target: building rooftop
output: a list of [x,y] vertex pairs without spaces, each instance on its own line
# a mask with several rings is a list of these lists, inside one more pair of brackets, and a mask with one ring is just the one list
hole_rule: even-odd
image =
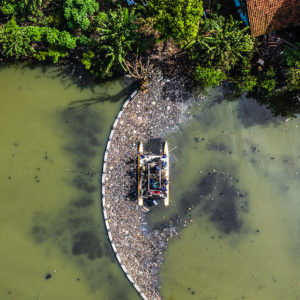
[[250,25],[251,36],[256,37],[262,35],[266,33],[276,31],[282,29],[291,25],[300,25],[300,0],[246,0],[248,17]]

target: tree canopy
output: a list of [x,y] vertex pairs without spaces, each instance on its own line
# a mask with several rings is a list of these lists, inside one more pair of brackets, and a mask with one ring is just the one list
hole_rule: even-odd
[[101,49],[105,51],[105,57],[109,58],[109,62],[106,69],[105,68],[105,73],[109,74],[112,67],[117,62],[125,71],[125,58],[128,51],[132,49],[137,40],[137,29],[139,28],[138,19],[139,15],[134,8],[129,12],[128,8],[122,8],[120,5],[116,11],[110,10],[107,14],[103,13],[99,21],[100,28],[98,29],[100,33],[99,41],[101,42],[100,50]]
[[[0,0],[0,61],[14,61],[18,60],[43,61],[50,63],[72,64],[81,65],[97,79],[103,79],[123,74],[127,72],[132,75],[137,74],[137,79],[146,77],[142,72],[152,65],[151,58],[155,61],[162,61],[161,57],[157,59],[159,51],[164,51],[163,59],[176,60],[185,74],[192,77],[197,84],[203,87],[217,85],[226,80],[239,92],[257,91],[268,98],[277,87],[284,87],[291,92],[299,92],[300,44],[286,46],[280,68],[267,63],[262,70],[258,70],[256,62],[258,56],[255,41],[250,37],[248,28],[232,17],[223,17],[217,9],[209,12],[204,20],[202,0],[150,0],[147,7],[140,6],[137,0],[135,6],[128,6],[125,0],[122,6],[113,0],[98,1],[92,0]],[[165,47],[168,43],[172,45],[169,52]]]
[[177,42],[183,46],[185,46],[192,42],[197,36],[200,24],[204,23],[202,19],[203,13],[203,4],[201,0],[152,0],[149,5],[155,20],[155,28],[159,31],[161,35],[161,39],[165,39],[172,38]]
[[0,28],[0,42],[2,46],[2,52],[5,57],[14,57],[18,59],[22,57],[26,57],[30,53],[34,52],[34,48],[32,47],[31,42],[30,36],[26,27],[19,27],[14,18],[13,18]]
[[[207,19],[205,25],[203,26],[201,34],[199,34],[196,41],[188,51],[189,58],[192,63],[196,64],[195,73],[195,78],[202,86],[212,86],[218,84],[223,80],[227,79],[234,83],[239,78],[247,76],[250,71],[251,67],[250,63],[254,48],[254,41],[246,31],[247,27],[241,29],[241,22],[233,19],[232,17],[226,19],[222,16],[215,13]],[[205,79],[204,76],[199,74],[200,70],[209,76]]]
[[83,30],[87,30],[90,25],[90,21],[89,17],[95,13],[99,8],[99,4],[94,0],[64,0],[63,3],[64,17],[66,18],[67,24],[70,29],[74,29],[79,28]]

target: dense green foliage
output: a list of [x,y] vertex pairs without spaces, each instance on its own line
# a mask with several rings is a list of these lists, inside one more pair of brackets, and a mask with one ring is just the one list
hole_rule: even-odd
[[18,26],[14,18],[9,21],[3,26],[1,27],[0,32],[0,42],[2,46],[2,54],[6,57],[14,57],[17,59],[28,56],[28,54],[35,51],[31,45],[31,41],[30,36],[26,27],[22,27]]
[[115,1],[81,0],[0,0],[0,61],[14,60],[45,61],[55,63],[80,65],[98,79],[103,79],[129,72],[132,76],[136,71],[136,78],[146,78],[145,74],[138,74],[145,69],[141,64],[152,58],[157,62],[162,41],[170,40],[173,47],[164,59],[177,59],[177,53],[183,70],[188,74],[192,74],[195,81],[202,87],[219,85],[223,80],[229,82],[235,91],[242,92],[252,91],[262,95],[264,99],[270,97],[276,88],[284,87],[293,94],[300,91],[300,43],[288,46],[284,50],[284,57],[279,65],[272,67],[267,61],[263,68],[257,68],[257,55],[255,41],[250,36],[247,29],[240,21],[220,15],[218,10],[208,13],[207,18],[203,18],[203,0],[149,0],[149,6],[143,7],[138,5],[128,6],[125,0],[122,6]]
[[[62,49],[74,49],[76,46],[76,38],[71,36],[71,34],[66,31],[60,31],[55,28],[32,26],[23,27],[18,25],[14,17],[0,28],[0,43],[2,47],[2,55],[7,58],[17,59],[24,58],[31,55],[39,60],[44,60],[48,57],[51,57],[54,63],[58,62],[58,57],[65,57],[68,53]],[[47,50],[37,51],[39,52],[35,54],[37,46],[39,43],[47,46]]]
[[57,63],[63,59],[79,62],[96,77],[105,78],[126,70],[124,63],[127,54],[131,51],[136,51],[141,39],[141,35],[138,31],[140,25],[139,16],[135,8],[129,9],[125,7],[118,6],[113,9],[108,7],[108,11],[99,11],[99,3],[95,0],[64,0],[62,5],[56,1],[47,2],[40,0],[0,0],[0,8],[2,16],[8,20],[0,26],[0,49],[2,58],[13,60],[27,59]]
[[296,43],[295,47],[286,46],[284,50],[284,57],[285,57],[283,62],[287,64],[290,67],[294,67],[297,62],[300,63],[300,43]]
[[71,29],[81,28],[79,29],[87,30],[90,25],[90,23],[89,16],[95,13],[99,8],[99,4],[94,0],[65,0],[63,1],[64,17],[66,18],[68,27]]
[[246,28],[240,29],[241,22],[235,20],[231,17],[230,19],[226,19],[222,16],[215,14],[211,18],[207,20],[204,29],[204,34],[200,36],[195,45],[194,53],[190,56],[200,56],[201,61],[210,62],[216,67],[218,67],[224,71],[229,71],[239,63],[244,63],[248,62],[252,52],[254,44],[252,39],[249,34],[245,34]]
[[1,12],[5,15],[15,16],[21,18],[25,18],[33,14],[40,15],[41,15],[41,13],[38,8],[43,5],[43,0],[0,0],[0,8]]
[[184,46],[189,44],[197,37],[200,24],[203,23],[202,17],[203,15],[203,4],[201,0],[153,0],[148,7],[150,7],[155,20],[155,28],[159,31],[161,35],[161,39],[173,38],[175,41]]
[[99,22],[100,28],[98,29],[100,34],[99,40],[101,43],[100,49],[105,52],[105,57],[109,59],[109,63],[104,71],[106,75],[111,75],[111,69],[116,63],[126,70],[124,63],[127,52],[131,50],[138,39],[137,31],[139,27],[138,20],[139,14],[135,12],[134,8],[129,12],[128,8],[123,8],[119,6],[117,10],[115,11],[110,10],[107,14],[103,13],[99,18]]
[[287,73],[287,86],[289,91],[300,91],[300,63],[298,60],[293,67],[291,67]]
[[266,95],[268,96],[272,95],[275,89],[276,85],[276,73],[273,67],[272,67],[269,69],[260,76],[258,83],[258,88],[261,89],[262,93],[262,95]]
[[90,70],[90,69],[92,65],[92,61],[95,56],[95,53],[92,51],[88,51],[87,53],[83,53],[83,59],[82,57],[81,61],[84,66],[86,70]]
[[34,57],[39,61],[44,61],[48,59],[48,58],[52,60],[53,63],[58,63],[59,59],[61,58],[65,58],[68,54],[68,52],[55,48],[53,48],[49,47],[48,50],[44,51],[39,51],[38,53],[34,53],[33,56]]
[[[253,54],[254,42],[250,35],[245,32],[248,28],[240,29],[241,22],[237,21],[232,18],[226,19],[222,16],[215,14],[213,14],[211,18],[207,20],[202,30],[202,34],[198,36],[197,40],[189,50],[189,58],[192,63],[196,64],[195,73],[195,79],[200,82],[203,86],[211,86],[219,84],[223,80],[227,79],[241,87],[243,86],[242,82],[238,82],[241,77],[248,76],[251,67],[250,62]],[[205,71],[208,75],[208,79],[205,79],[205,75],[199,76],[199,70]]]
[[225,72],[220,69],[217,69],[211,66],[207,67],[203,67],[199,64],[195,69],[194,78],[203,86],[213,86],[217,85],[222,81],[227,79]]
[[289,66],[289,70],[287,72],[286,77],[286,81],[287,87],[289,91],[300,91],[300,43],[296,43],[295,47],[291,47],[289,46],[285,47],[284,55],[285,57],[283,63],[286,63],[287,66]]
[[257,76],[250,75],[250,70],[246,70],[245,73],[247,74],[243,74],[240,76],[234,76],[236,77],[232,78],[232,82],[238,91],[242,93],[247,92],[254,90],[255,87],[257,87],[257,83],[258,81],[256,77]]

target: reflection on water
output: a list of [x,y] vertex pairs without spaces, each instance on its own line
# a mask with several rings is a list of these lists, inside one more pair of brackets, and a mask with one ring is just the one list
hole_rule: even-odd
[[171,241],[165,256],[166,260],[161,272],[162,280],[162,293],[166,299],[228,300],[243,299],[263,300],[300,299],[300,188],[299,184],[300,168],[300,119],[290,119],[274,118],[268,110],[250,99],[242,98],[232,102],[222,101],[222,91],[213,90],[204,102],[196,104],[190,108],[188,114],[191,118],[181,127],[180,131],[167,137],[172,147],[178,146],[172,153],[171,170],[173,174],[170,209],[160,208],[150,214],[149,219],[152,224],[159,223],[179,213],[191,221],[188,227],[184,229],[180,238]]
[[[137,295],[123,275],[115,260],[105,234],[99,200],[99,176],[106,139],[114,117],[117,113],[126,92],[124,83],[118,81],[100,86],[94,86],[84,89],[77,88],[69,78],[58,76],[56,69],[50,68],[43,73],[41,69],[30,70],[13,67],[2,69],[0,73],[1,101],[0,136],[1,140],[0,157],[1,166],[0,177],[1,204],[0,217],[0,299],[119,299],[138,299]],[[67,108],[71,102],[83,99],[97,99],[97,105],[84,105],[71,110]],[[118,95],[120,101],[115,101],[114,95]]]

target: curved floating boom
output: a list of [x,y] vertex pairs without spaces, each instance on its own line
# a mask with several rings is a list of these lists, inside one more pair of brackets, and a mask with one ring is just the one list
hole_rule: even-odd
[[141,173],[143,161],[142,154],[143,156],[143,144],[144,143],[140,142],[138,152],[138,204],[139,206],[143,206],[143,199],[142,182]]
[[166,186],[166,195],[164,199],[164,205],[165,207],[169,206],[169,157],[168,144],[166,141],[164,147],[164,152],[163,159],[164,159],[166,163],[165,174],[165,179],[167,180],[168,184]]

